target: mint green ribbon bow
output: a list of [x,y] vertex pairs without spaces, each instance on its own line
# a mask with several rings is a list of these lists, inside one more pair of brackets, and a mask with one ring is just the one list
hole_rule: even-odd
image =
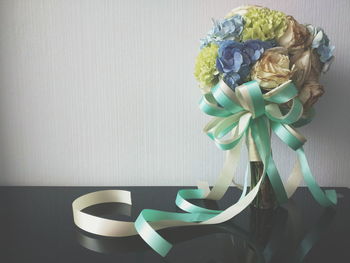
[[[200,109],[208,115],[214,116],[213,120],[208,123],[204,130],[220,149],[225,150],[236,149],[247,134],[251,134],[259,156],[264,165],[264,169],[261,180],[267,175],[270,181],[279,204],[285,203],[289,197],[284,186],[272,156],[270,128],[286,145],[296,152],[304,180],[312,195],[319,204],[326,207],[337,204],[337,196],[334,190],[323,191],[316,182],[309,167],[303,147],[306,139],[291,126],[301,126],[310,121],[312,115],[302,118],[303,110],[302,104],[297,97],[298,92],[291,80],[263,95],[257,81],[250,81],[236,88],[235,93],[221,80],[211,91],[203,96],[200,102]],[[155,231],[151,224],[155,223],[164,222],[164,226],[173,224],[180,226],[202,224],[211,224],[222,221],[215,219],[223,213],[227,212],[222,218],[227,218],[228,213],[236,214],[246,206],[242,204],[241,208],[230,208],[224,211],[203,208],[189,202],[190,199],[212,199],[217,200],[221,198],[229,186],[230,182],[224,182],[219,191],[210,196],[204,189],[184,189],[179,191],[176,198],[177,206],[188,213],[177,213],[146,209],[142,211],[135,222],[135,229],[144,240],[158,253],[164,257],[173,246]],[[253,189],[245,196],[246,184],[241,197],[250,200],[257,193],[257,189]],[[288,104],[287,111],[282,114],[282,106]]]
[[[262,93],[257,81],[254,80],[246,83],[236,88],[236,92],[233,92],[224,82],[220,82],[213,88],[211,92],[204,95],[200,102],[200,108],[209,115],[217,117],[209,123],[205,129],[210,138],[214,140],[219,148],[224,150],[228,150],[235,146],[241,139],[244,134],[251,128],[253,140],[256,145],[261,158],[266,166],[266,171],[279,203],[282,204],[286,202],[288,198],[278,171],[271,155],[269,128],[270,127],[279,138],[292,149],[296,152],[300,163],[303,176],[308,188],[317,202],[323,206],[329,206],[337,202],[336,192],[333,190],[327,190],[323,192],[316,182],[311,172],[302,146],[306,141],[305,137],[292,128],[292,125],[296,123],[300,125],[303,112],[303,106],[297,96],[298,92],[294,84],[290,81],[285,83],[265,94]],[[284,104],[291,105],[287,113],[286,112],[283,116],[279,107]],[[243,127],[237,129],[243,117],[247,117],[251,120]],[[233,130],[235,129],[230,138],[226,139],[221,139],[226,135]]]

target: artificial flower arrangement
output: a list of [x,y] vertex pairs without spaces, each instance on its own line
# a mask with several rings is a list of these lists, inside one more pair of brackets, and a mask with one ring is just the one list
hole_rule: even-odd
[[202,90],[206,93],[222,79],[232,90],[241,84],[250,80],[256,80],[264,93],[290,80],[295,84],[298,90],[298,96],[303,104],[305,112],[311,107],[324,92],[323,86],[319,84],[320,73],[327,71],[334,58],[333,53],[334,49],[323,29],[312,25],[301,25],[292,16],[288,16],[281,12],[258,6],[244,6],[232,10],[223,20],[214,21],[214,27],[210,30],[205,38],[201,40],[201,50],[197,58],[195,66],[195,76],[199,82]]
[[[206,113],[215,117],[204,130],[216,143],[223,150],[232,150],[244,135],[248,137],[247,144],[249,152],[251,180],[251,186],[254,187],[263,173],[267,173],[267,179],[261,184],[274,189],[265,189],[258,194],[263,202],[258,202],[258,206],[264,208],[275,205],[272,197],[277,197],[278,201],[284,200],[292,194],[285,194],[284,186],[278,174],[272,158],[267,163],[262,160],[264,154],[258,148],[256,144],[262,145],[262,141],[270,140],[270,133],[262,139],[256,127],[255,136],[251,136],[259,118],[267,122],[267,133],[272,129],[286,144],[296,151],[301,147],[305,140],[294,128],[304,125],[312,120],[314,113],[312,106],[324,92],[324,88],[319,82],[320,74],[326,72],[334,59],[333,53],[334,49],[323,29],[309,24],[305,25],[300,24],[292,17],[281,12],[258,6],[244,6],[232,10],[223,20],[214,21],[214,26],[201,41],[201,49],[196,60],[194,74],[200,84],[200,88],[204,94],[199,107]],[[286,142],[291,138],[286,138],[282,133],[298,135],[300,143],[298,147],[294,147]],[[252,114],[249,125],[242,123],[242,113],[248,113]],[[254,104],[260,103],[258,117],[252,103],[252,99]],[[267,171],[272,166],[274,171]],[[229,139],[224,136],[230,133]],[[238,132],[244,126],[243,132]],[[306,169],[305,164],[302,168]]]
[[[323,191],[318,185],[311,172],[303,147],[306,140],[295,128],[311,121],[313,114],[312,106],[325,91],[319,83],[320,74],[327,71],[334,58],[333,53],[334,48],[323,30],[316,26],[299,24],[295,19],[280,12],[257,6],[245,6],[234,9],[222,20],[214,21],[214,26],[201,42],[201,48],[195,66],[195,75],[203,92],[200,107],[202,111],[215,117],[203,129],[215,143],[227,153],[224,166],[215,185],[211,189],[206,182],[199,183],[197,189],[182,189],[177,193],[175,204],[186,213],[161,211],[150,209],[142,210],[135,222],[112,220],[86,214],[82,210],[89,206],[107,202],[118,202],[131,205],[131,193],[123,190],[109,190],[90,193],[80,197],[73,202],[73,214],[75,224],[85,231],[99,235],[113,237],[121,237],[139,234],[156,252],[165,257],[173,246],[159,234],[156,230],[172,227],[217,224],[227,221],[236,216],[254,201],[262,191],[266,182],[270,183],[277,203],[282,204],[288,201],[303,178],[314,199],[323,207],[337,204],[337,196],[334,190]],[[271,141],[272,132],[296,153],[297,161],[287,181],[283,183],[272,156]],[[261,163],[261,171],[251,187],[247,187],[248,168],[245,176],[244,184],[240,185],[235,182],[234,175],[240,156],[244,137],[248,147],[249,161]],[[201,199],[220,200],[232,183],[242,189],[240,200],[223,210],[213,210],[192,203],[191,199]]]

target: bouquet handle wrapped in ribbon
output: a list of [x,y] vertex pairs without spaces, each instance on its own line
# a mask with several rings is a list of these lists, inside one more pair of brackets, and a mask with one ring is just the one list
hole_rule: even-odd
[[[219,224],[233,218],[248,206],[255,199],[264,180],[268,177],[278,204],[283,204],[291,197],[303,179],[315,200],[321,205],[326,207],[337,204],[337,196],[334,190],[323,191],[316,182],[311,172],[303,147],[306,140],[295,128],[308,123],[313,115],[312,105],[323,92],[322,86],[318,84],[319,73],[328,68],[333,58],[332,54],[334,47],[329,45],[329,39],[320,28],[300,25],[291,17],[277,11],[255,6],[249,6],[233,10],[223,21],[215,21],[214,27],[203,41],[201,51],[197,59],[195,75],[201,83],[204,93],[200,103],[200,109],[205,113],[214,117],[204,128],[205,133],[214,141],[219,148],[226,151],[226,157],[223,168],[215,185],[210,190],[208,182],[200,182],[197,189],[182,189],[177,194],[175,203],[184,213],[162,211],[147,209],[142,210],[135,222],[130,222],[106,219],[82,212],[84,208],[101,203],[118,202],[131,205],[131,192],[122,190],[109,190],[90,193],[76,199],[73,203],[74,224],[85,231],[99,235],[113,237],[121,237],[139,234],[156,252],[164,257],[173,246],[156,231],[164,228],[185,226]],[[273,133],[296,154],[296,162],[287,181],[283,183],[272,156],[271,137]],[[248,145],[250,162],[258,160],[263,164],[263,171],[253,187],[248,187],[249,168],[246,172],[243,185],[237,184],[234,177],[240,158],[242,145],[246,141]],[[212,210],[191,203],[190,199],[201,199],[220,200],[224,195],[232,183],[243,191],[237,202],[224,210]]]

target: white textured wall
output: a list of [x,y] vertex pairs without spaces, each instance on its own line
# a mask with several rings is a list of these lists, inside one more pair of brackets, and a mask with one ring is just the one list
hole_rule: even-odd
[[[199,111],[197,104],[201,94],[192,74],[194,59],[198,51],[198,41],[211,26],[211,17],[221,18],[232,8],[247,2],[259,4],[281,10],[296,17],[298,21],[323,26],[336,47],[336,60],[331,70],[322,80],[327,88],[325,95],[317,105],[317,117],[312,124],[301,131],[310,139],[305,147],[314,173],[321,185],[330,186],[350,186],[350,139],[349,108],[350,92],[350,58],[349,45],[350,1],[284,1],[237,1],[233,0],[211,1],[168,0],[78,1],[0,0],[0,185],[195,185],[198,178],[213,183],[223,163],[223,154],[200,130],[210,118]],[[293,156],[282,143],[274,142],[274,155],[284,175],[292,165]]]

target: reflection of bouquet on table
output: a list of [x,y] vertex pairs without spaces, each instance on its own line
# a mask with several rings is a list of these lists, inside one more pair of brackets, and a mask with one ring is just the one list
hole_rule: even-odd
[[[251,187],[256,186],[263,174],[267,172],[267,176],[259,185],[260,189],[254,202],[257,207],[264,208],[270,208],[276,206],[276,199],[281,204],[293,193],[293,189],[297,184],[283,186],[276,169],[269,150],[270,142],[263,142],[270,139],[270,128],[289,146],[299,154],[299,159],[305,159],[301,147],[306,139],[293,129],[310,122],[314,114],[312,106],[324,92],[323,86],[318,83],[321,72],[325,73],[334,59],[333,53],[334,47],[330,45],[329,39],[321,28],[310,25],[299,24],[292,16],[286,16],[284,13],[257,6],[243,6],[233,10],[222,20],[214,21],[214,26],[201,41],[201,48],[195,64],[195,75],[204,94],[200,104],[201,109],[206,113],[215,117],[204,130],[216,143],[222,150],[231,150],[237,146],[242,137],[246,135],[250,161]],[[315,196],[317,192],[322,195],[311,175],[306,164],[302,164],[303,172],[307,170],[308,176],[304,173],[304,177]],[[267,127],[268,132],[263,136],[260,129],[266,130],[263,126]],[[328,204],[333,203],[335,196],[329,197]],[[297,144],[293,145],[289,140],[297,140]]]

